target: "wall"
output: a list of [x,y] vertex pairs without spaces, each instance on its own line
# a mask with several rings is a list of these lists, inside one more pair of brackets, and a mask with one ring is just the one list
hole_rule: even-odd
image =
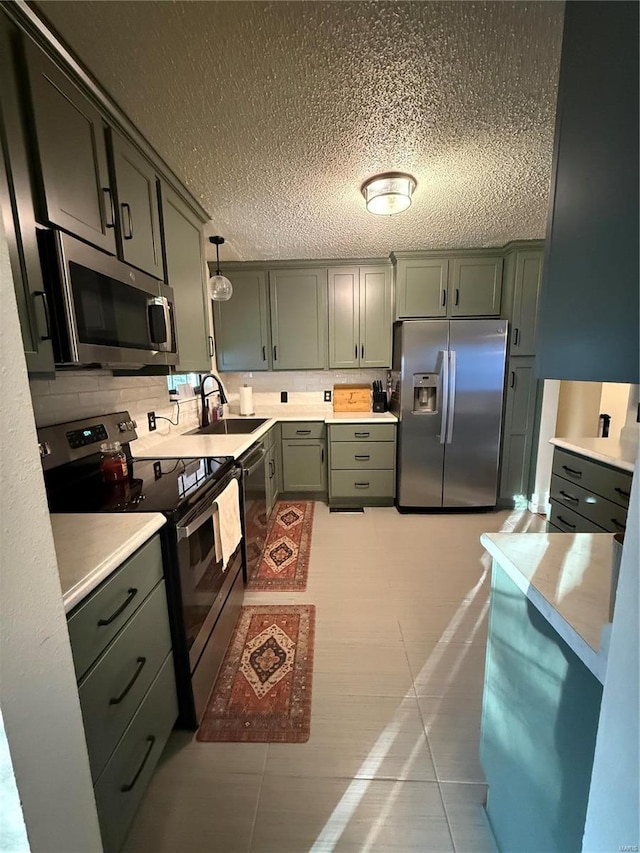
[[600,411],[600,402],[602,390],[602,382],[562,381],[560,387],[556,428],[556,436],[567,438],[594,437],[598,435],[598,422]]
[[0,441],[3,451],[0,463],[2,535],[0,549],[0,657],[2,661],[1,710],[31,851],[45,853],[89,852],[102,850],[77,690],[38,449],[7,245],[0,223],[0,299],[2,303],[0,345],[0,386],[4,415],[0,420]]
[[611,418],[609,433],[609,437],[618,439],[621,431],[626,422],[628,402],[632,386],[628,384],[620,383],[602,383],[602,388],[600,404],[600,412],[609,414]]
[[549,508],[549,490],[552,470],[553,446],[549,443],[550,439],[556,435],[556,423],[561,382],[557,380],[544,380],[543,396],[539,432],[534,485],[529,507],[531,512],[548,514]]

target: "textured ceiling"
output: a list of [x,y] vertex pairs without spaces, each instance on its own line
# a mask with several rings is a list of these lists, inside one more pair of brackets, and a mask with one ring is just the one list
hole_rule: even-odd
[[[378,256],[397,250],[501,245],[512,239],[544,237],[546,223],[563,10],[563,3],[367,2],[100,2],[46,0],[38,4],[57,30],[211,215],[210,232],[223,234],[230,244],[223,256],[243,259]],[[368,176],[386,170],[408,171],[418,179],[413,205],[407,212],[389,218],[367,214],[359,187]]]

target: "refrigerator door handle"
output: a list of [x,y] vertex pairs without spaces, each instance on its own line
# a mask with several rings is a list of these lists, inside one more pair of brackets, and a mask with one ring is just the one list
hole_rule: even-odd
[[441,422],[439,440],[441,445],[446,443],[447,429],[447,424],[449,393],[449,374],[448,355],[447,351],[439,351],[439,357],[441,360],[440,380],[441,410]]
[[456,352],[452,349],[449,353],[449,381],[448,410],[447,420],[446,443],[451,445],[453,437],[455,403],[456,383]]

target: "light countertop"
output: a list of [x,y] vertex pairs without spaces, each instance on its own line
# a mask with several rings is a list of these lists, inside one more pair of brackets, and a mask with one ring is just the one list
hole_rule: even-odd
[[631,441],[622,442],[618,439],[597,437],[584,437],[568,439],[560,437],[550,439],[550,443],[560,448],[594,460],[626,471],[633,472],[637,453],[637,442]]
[[89,514],[51,514],[51,520],[65,610],[68,613],[165,524],[166,519],[161,513],[93,513]]
[[613,534],[516,533],[484,533],[480,540],[490,554],[600,682],[604,682],[610,629],[609,616],[609,602],[612,567]]
[[[188,435],[172,428],[169,435],[161,440],[154,434],[147,438],[138,440],[132,444],[131,449],[135,458],[150,455],[159,458],[181,457],[190,458],[213,456],[225,456],[237,459],[250,448],[252,444],[264,436],[277,421],[317,421],[329,424],[362,423],[397,423],[397,418],[389,412],[379,413],[368,412],[360,413],[334,413],[330,405],[324,406],[292,406],[284,403],[280,406],[256,407],[256,413],[250,417],[267,419],[265,423],[250,434],[216,435]],[[231,414],[224,420],[241,419],[240,416]],[[194,423],[184,427],[186,431],[194,429]]]

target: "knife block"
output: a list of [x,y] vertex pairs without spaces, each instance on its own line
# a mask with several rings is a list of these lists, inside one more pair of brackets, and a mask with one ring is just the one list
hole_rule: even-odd
[[388,407],[387,402],[387,396],[386,391],[373,391],[373,412],[383,412],[387,411]]

